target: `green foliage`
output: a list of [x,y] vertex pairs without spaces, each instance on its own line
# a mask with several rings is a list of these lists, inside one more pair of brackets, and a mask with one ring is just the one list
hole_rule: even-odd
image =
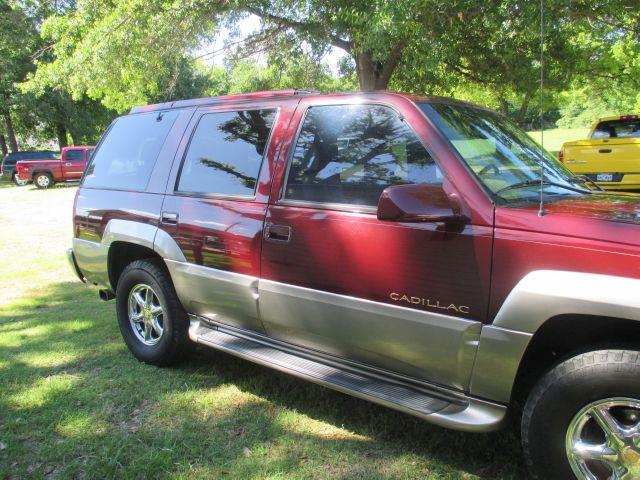
[[[93,105],[92,100],[121,113],[138,104],[207,95],[295,87],[325,91],[390,88],[403,91],[456,96],[494,107],[528,128],[539,126],[539,3],[519,0],[450,0],[411,0],[354,2],[350,0],[150,0],[67,0],[52,3],[46,0],[16,0],[21,9],[13,8],[14,19],[6,23],[7,54],[0,77],[0,89],[11,90],[12,108],[27,103],[20,95],[42,98],[59,91],[59,96],[45,101],[45,106],[57,105],[56,115],[43,115],[48,124],[51,118],[71,118],[65,94],[73,105]],[[597,114],[633,110],[640,106],[640,13],[634,0],[578,1],[545,0],[545,125],[579,126]],[[226,42],[224,67],[210,67],[193,57],[193,52],[211,43],[223,26],[236,34]],[[336,79],[321,60],[331,48],[341,49],[346,55]],[[249,15],[260,17],[259,29],[243,38],[238,23]],[[16,36],[21,20],[29,25],[29,36]],[[17,120],[18,125],[35,125],[29,118]],[[43,126],[36,131],[49,135],[53,128]],[[21,93],[14,87],[27,76]]]
[[145,103],[151,98],[161,98],[170,93],[173,81],[180,71],[185,51],[195,47],[212,33],[215,27],[215,5],[199,1],[125,0],[116,2],[80,0],[74,10],[63,15],[50,16],[43,24],[42,35],[52,45],[55,62],[39,62],[37,74],[28,84],[29,89],[60,86],[66,86],[76,99],[85,94],[94,99],[100,99],[109,108],[122,112],[134,105]]

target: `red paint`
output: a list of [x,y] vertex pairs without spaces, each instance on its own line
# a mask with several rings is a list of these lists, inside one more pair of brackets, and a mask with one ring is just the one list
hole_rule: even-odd
[[[53,182],[80,180],[89,158],[90,152],[96,147],[92,146],[73,146],[62,148],[59,160],[24,160],[16,162],[16,171],[20,180],[31,181],[36,174],[44,172],[51,174]],[[76,160],[67,158],[70,150],[82,150],[82,158]]]
[[[640,278],[640,244],[639,227],[640,197],[599,194],[546,203],[546,215],[539,218],[537,206],[496,207],[450,145],[413,103],[422,97],[382,92],[361,94],[297,95],[287,90],[198,100],[136,108],[135,112],[179,107],[183,109],[160,155],[146,193],[103,191],[80,188],[75,220],[76,236],[99,240],[107,221],[115,217],[157,224],[175,238],[188,260],[203,265],[324,291],[430,311],[447,304],[466,308],[446,314],[490,322],[510,291],[530,271],[548,269],[588,272]],[[418,135],[445,174],[444,189],[455,210],[468,220],[455,228],[436,222],[409,223],[379,220],[375,208],[353,211],[297,205],[281,200],[281,193],[293,140],[308,106],[353,103],[385,104],[396,110]],[[214,111],[279,107],[279,113],[259,176],[255,198],[187,197],[173,193],[180,163],[200,114]],[[281,233],[290,232],[290,241],[263,240],[263,227],[265,220]],[[178,225],[164,225],[157,223],[161,210],[179,213]],[[391,294],[399,294],[428,301],[399,303]],[[415,206],[403,204],[402,209],[415,211]],[[443,197],[436,202],[443,209]]]
[[377,216],[378,220],[405,222],[440,222],[449,223],[454,222],[463,223],[465,219],[460,213],[460,206],[456,198],[449,197],[441,185],[415,184],[390,186],[382,192],[377,208]]
[[521,278],[531,271],[545,269],[584,272],[640,278],[640,238],[638,230],[640,207],[640,196],[631,195],[623,196],[604,193],[551,202],[545,205],[546,215],[539,217],[537,205],[526,208],[496,208],[496,226],[490,319],[496,313],[508,294]]

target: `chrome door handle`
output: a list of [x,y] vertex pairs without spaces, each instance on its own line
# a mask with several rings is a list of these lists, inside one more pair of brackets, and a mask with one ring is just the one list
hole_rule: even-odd
[[179,217],[177,213],[171,212],[165,212],[163,211],[161,215],[161,223],[173,225],[177,225]]
[[291,235],[291,227],[289,226],[278,225],[270,224],[266,224],[265,229],[265,239],[269,241],[276,242],[281,242],[286,243],[290,241]]
[[64,164],[66,165],[64,166],[72,166],[73,164],[68,162]]

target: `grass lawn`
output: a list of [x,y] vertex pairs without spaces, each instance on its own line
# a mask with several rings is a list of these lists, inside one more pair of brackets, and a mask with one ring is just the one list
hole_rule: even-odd
[[[589,128],[563,129],[544,130],[544,147],[551,152],[558,152],[561,148],[564,142],[586,139],[590,130]],[[533,132],[528,132],[539,144],[541,140],[541,131],[531,131]]]
[[190,361],[170,369],[160,369],[137,362],[126,350],[115,321],[114,304],[99,301],[96,290],[76,281],[63,258],[71,237],[71,210],[75,187],[62,187],[42,192],[31,187],[0,188],[0,479],[27,478],[188,478],[305,479],[309,478],[366,479],[519,479],[524,478],[518,439],[511,429],[493,434],[465,434],[441,429],[409,416],[356,399],[217,352],[199,349]]

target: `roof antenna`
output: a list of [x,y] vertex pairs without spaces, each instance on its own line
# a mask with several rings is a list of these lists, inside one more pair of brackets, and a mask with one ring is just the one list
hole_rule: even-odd
[[538,214],[541,217],[545,215],[544,206],[544,194],[543,190],[544,184],[544,0],[540,0],[540,122],[541,126],[540,157],[540,202]]

